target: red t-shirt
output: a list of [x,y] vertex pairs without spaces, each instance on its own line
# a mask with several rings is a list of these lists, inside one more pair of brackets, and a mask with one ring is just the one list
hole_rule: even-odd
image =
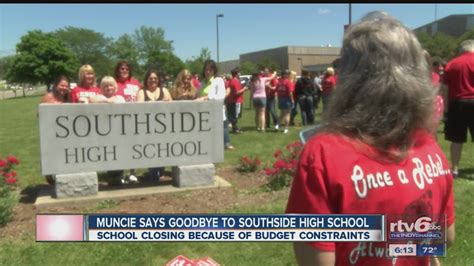
[[[334,134],[322,133],[314,137],[306,144],[300,159],[289,197],[286,213],[309,214],[380,214],[403,215],[426,215],[438,219],[435,215],[446,214],[448,226],[454,223],[453,187],[453,178],[449,168],[449,164],[440,148],[430,132],[420,131],[414,136],[415,142],[414,147],[410,149],[406,158],[398,163],[385,163],[374,159],[380,156],[367,145]],[[391,258],[385,256],[388,252],[386,242],[307,242],[315,248],[327,251],[335,251],[336,265],[391,265]],[[395,265],[427,265],[429,258],[398,257]]]
[[97,95],[102,94],[101,89],[97,87],[92,87],[87,89],[82,87],[77,86],[73,89],[72,90],[70,95],[70,99],[71,103],[77,103],[79,99],[79,98],[84,97],[86,98]]
[[237,92],[241,90],[242,88],[240,81],[238,78],[234,78],[229,81],[229,86],[231,91],[228,97],[227,102],[230,103],[242,103],[243,101],[243,93],[239,95],[237,95]]
[[197,90],[199,90],[201,86],[201,82],[199,81],[200,80],[193,77],[191,81],[194,86]]
[[321,83],[322,92],[323,94],[327,94],[331,93],[334,88],[336,84],[336,77],[334,76],[327,76],[325,77],[324,77]]
[[277,86],[278,82],[279,81],[275,78],[271,80],[270,81],[268,85],[270,85],[266,86],[266,94],[267,98],[271,98],[275,97],[276,94],[276,88],[275,89],[275,90],[269,89],[269,87],[270,86],[273,87],[276,87]]
[[438,73],[434,72],[431,73],[431,78],[433,86],[437,87],[438,85],[439,87],[440,81],[440,75]]
[[291,97],[292,93],[294,89],[294,84],[288,79],[286,79],[280,78],[276,86],[276,92],[279,98],[280,97]]
[[131,79],[124,82],[121,82],[117,81],[118,89],[116,94],[119,95],[123,96],[126,102],[135,102],[137,98],[138,91],[142,88],[142,86],[139,81],[133,78],[131,78]]
[[474,52],[467,52],[450,61],[445,68],[445,72],[443,76],[443,81],[448,87],[448,96],[449,100],[460,99],[465,99],[474,98]]

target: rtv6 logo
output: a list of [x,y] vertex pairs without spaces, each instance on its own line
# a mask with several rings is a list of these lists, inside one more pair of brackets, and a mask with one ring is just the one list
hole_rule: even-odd
[[441,226],[438,224],[431,221],[433,220],[429,217],[423,216],[418,218],[415,222],[411,223],[403,222],[402,220],[398,220],[398,221],[394,223],[390,223],[390,232],[413,232],[413,231],[417,232],[422,233],[434,230],[441,230]]

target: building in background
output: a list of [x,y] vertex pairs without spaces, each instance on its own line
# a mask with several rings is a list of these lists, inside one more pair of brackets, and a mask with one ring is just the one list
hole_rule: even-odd
[[218,69],[219,74],[229,74],[233,68],[241,66],[240,65],[240,60],[238,59],[234,60],[224,61],[219,62]]
[[[263,59],[268,58],[275,62],[279,67],[280,70],[287,69],[295,71],[300,74],[302,69],[306,69],[310,71],[314,69],[324,69],[331,65],[333,61],[339,57],[341,47],[324,47],[290,46],[286,46],[242,54],[239,56],[239,60],[232,60],[219,63],[219,73],[229,73],[232,68],[244,62],[248,61],[257,64]],[[241,73],[244,74],[251,74],[249,73]]]
[[438,32],[440,32],[453,37],[458,38],[466,32],[474,28],[474,14],[462,14],[458,15],[451,15],[435,21],[419,27],[413,30],[415,33],[421,32],[425,32],[432,36]]
[[[256,64],[264,58],[268,58],[274,61],[279,66],[280,70],[287,69],[295,71],[300,75],[302,68],[311,72],[317,72],[324,71],[327,67],[332,66],[332,62],[339,58],[341,48],[337,47],[328,47],[304,46],[286,46],[264,50],[241,54],[237,60],[232,60],[219,63],[220,73],[229,73],[235,67],[246,61],[249,61]],[[414,29],[414,33],[421,32],[425,32],[432,36],[438,32],[457,38],[474,28],[474,14],[461,14],[459,15],[450,15]],[[346,31],[349,24],[344,26]],[[251,74],[249,73],[241,73],[244,74]]]

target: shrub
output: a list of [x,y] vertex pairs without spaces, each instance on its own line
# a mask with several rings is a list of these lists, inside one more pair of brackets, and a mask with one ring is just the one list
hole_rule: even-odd
[[15,192],[15,185],[17,181],[17,174],[14,169],[15,165],[17,165],[20,163],[16,157],[10,155],[4,160],[0,158],[0,174],[4,177],[0,179],[0,226],[6,226],[7,222],[11,220],[13,213],[13,209],[17,201],[17,196]]
[[276,160],[271,167],[265,168],[265,174],[269,177],[269,181],[266,186],[270,190],[280,190],[286,187],[290,186],[292,178],[297,168],[298,162],[303,146],[299,141],[294,141],[296,142],[291,143],[286,146],[286,150],[277,150],[273,155]]
[[257,156],[252,159],[246,156],[244,156],[239,159],[239,164],[238,171],[241,172],[254,172],[258,169],[261,164],[261,160]]

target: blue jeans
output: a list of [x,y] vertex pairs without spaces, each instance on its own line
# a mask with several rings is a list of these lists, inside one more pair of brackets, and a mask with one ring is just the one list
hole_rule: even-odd
[[331,96],[331,94],[322,94],[322,97],[321,97],[323,105],[323,111],[324,113],[327,109]]
[[266,123],[266,127],[269,128],[270,126],[270,114],[275,126],[276,125],[279,123],[278,118],[276,111],[276,98],[274,97],[267,97],[266,100],[266,107],[265,111]]
[[308,124],[313,124],[314,122],[314,118],[313,101],[313,97],[311,96],[300,96],[298,100],[300,107],[302,121],[302,125],[305,126]]
[[224,124],[224,147],[230,146],[231,145],[229,132],[228,127],[228,120],[226,119],[223,124]]
[[291,109],[290,124],[290,125],[294,124],[294,119],[298,112],[297,113],[297,109],[298,101],[295,101],[294,104]]
[[237,104],[235,103],[228,103],[230,104],[226,104],[227,115],[228,121],[231,125],[232,123],[232,128],[233,132],[235,132],[239,130],[238,125],[237,126],[238,121]]
[[148,171],[148,177],[152,179],[158,179],[159,181],[160,177],[164,174],[164,171],[165,167],[158,167],[156,168],[149,168]]

